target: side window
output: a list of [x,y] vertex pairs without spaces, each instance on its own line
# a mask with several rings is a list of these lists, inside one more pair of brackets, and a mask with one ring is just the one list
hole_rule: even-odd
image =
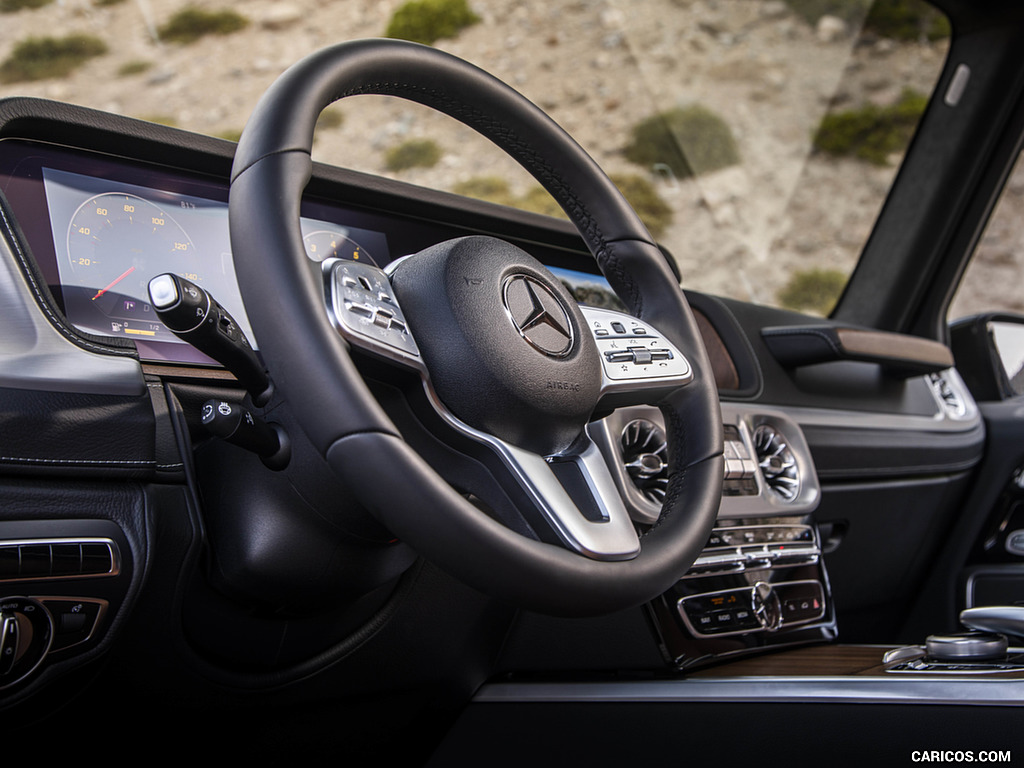
[[1024,314],[1024,163],[1019,156],[948,311],[948,320],[986,312],[1000,312]]

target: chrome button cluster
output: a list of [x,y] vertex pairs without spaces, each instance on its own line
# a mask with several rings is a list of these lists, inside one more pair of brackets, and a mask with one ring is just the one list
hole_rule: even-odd
[[818,562],[821,553],[812,528],[804,525],[766,525],[762,526],[742,526],[714,529],[704,550],[683,578],[695,578],[714,573],[738,573],[743,571],[785,566],[813,564]]
[[631,316],[610,310],[580,307],[599,350],[605,376],[611,380],[621,382],[653,381],[678,379],[683,384],[693,376],[687,360],[672,343],[658,332]]
[[44,606],[36,600],[28,597],[13,596],[0,600],[0,689],[7,687],[23,679],[37,668],[49,651],[52,642],[54,626],[53,620]]
[[735,427],[732,427],[732,431],[727,431],[724,444],[725,476],[726,480],[754,478],[757,470],[757,463],[751,456],[747,448]]
[[370,264],[343,260],[332,260],[324,263],[328,275],[329,299],[335,325],[345,337],[390,357],[419,359],[419,350],[408,328],[406,319],[392,293],[388,278],[382,270]]
[[677,609],[687,628],[697,637],[731,635],[759,631],[772,632],[795,625],[806,624],[823,618],[826,610],[824,590],[819,582],[810,579],[775,583],[758,582],[754,585],[705,593],[681,598],[677,603]]

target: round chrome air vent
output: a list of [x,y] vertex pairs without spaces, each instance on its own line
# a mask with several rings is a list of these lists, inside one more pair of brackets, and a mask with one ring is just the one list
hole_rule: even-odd
[[628,423],[623,429],[620,440],[623,464],[626,470],[638,490],[650,501],[660,506],[664,502],[668,480],[667,438],[661,427],[645,419],[637,419]]
[[754,444],[758,462],[765,481],[771,490],[786,501],[794,501],[799,493],[800,483],[799,470],[794,456],[782,434],[769,425],[763,424],[754,431]]

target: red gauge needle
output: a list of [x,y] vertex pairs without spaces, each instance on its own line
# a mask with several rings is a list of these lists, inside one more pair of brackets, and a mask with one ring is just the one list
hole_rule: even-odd
[[96,295],[91,299],[94,301],[100,297],[124,279],[135,270],[135,266],[132,266],[118,277],[102,289],[98,291]]

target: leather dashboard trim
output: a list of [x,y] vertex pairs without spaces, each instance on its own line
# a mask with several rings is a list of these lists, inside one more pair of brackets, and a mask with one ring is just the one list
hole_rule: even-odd
[[5,438],[0,453],[0,469],[11,474],[59,474],[69,476],[115,476],[125,478],[143,478],[151,476],[157,468],[155,452],[155,419],[150,396],[133,397],[0,388],[0,430]]

